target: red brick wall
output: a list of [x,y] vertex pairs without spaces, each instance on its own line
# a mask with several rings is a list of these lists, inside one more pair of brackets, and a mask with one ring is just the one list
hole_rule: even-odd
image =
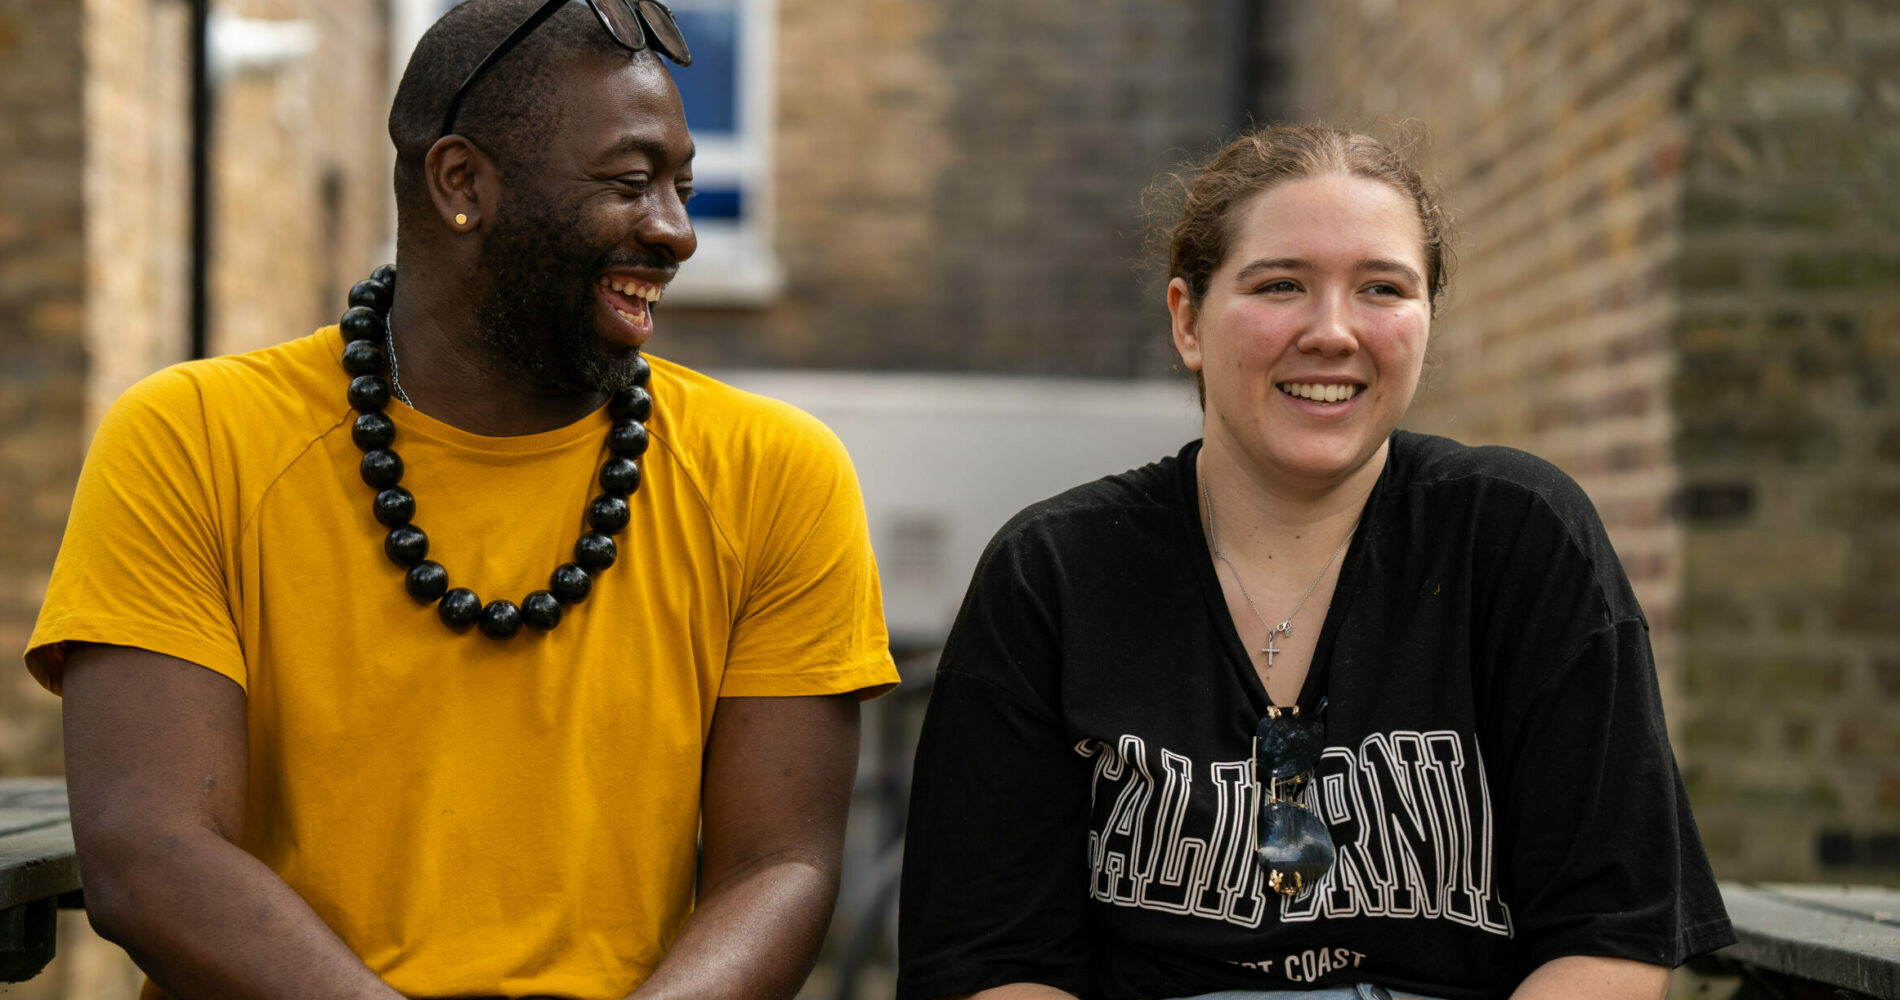
[[1142,232],[1138,200],[1150,178],[1234,124],[1224,104],[1218,4],[1149,0],[968,0],[780,0],[775,175],[777,210],[775,248],[787,275],[784,296],[764,308],[721,310],[669,306],[656,352],[694,365],[986,371],[1162,377],[1172,363],[1163,298],[1137,276]]
[[317,50],[308,58],[273,70],[241,73],[226,80],[219,91],[214,153],[215,197],[212,353],[244,351],[300,336],[341,316],[348,288],[382,261],[375,258],[390,238],[392,154],[384,130],[391,90],[385,5],[375,0],[234,0],[221,8],[248,18],[302,20],[318,28]]
[[1665,673],[1674,665],[1681,572],[1680,532],[1666,510],[1678,478],[1670,456],[1673,294],[1686,124],[1679,97],[1688,73],[1687,4],[1628,0],[1487,0],[1466,4],[1369,2],[1309,6],[1294,75],[1294,113],[1411,139],[1457,219],[1457,267],[1435,327],[1434,364],[1407,424],[1472,443],[1505,443],[1544,456],[1575,476],[1595,500],[1645,608]]
[[84,22],[86,134],[91,138],[84,166],[85,190],[84,231],[90,284],[86,296],[86,342],[92,364],[88,392],[88,427],[131,384],[159,367],[184,359],[188,351],[187,302],[189,274],[189,5],[180,3],[151,4],[125,0],[88,0]]
[[[0,509],[8,512],[0,521],[0,648],[15,654],[25,646],[65,521],[82,452],[88,363],[84,339],[87,274],[82,225],[82,169],[87,146],[81,107],[83,90],[79,10],[76,4],[0,0],[0,125]],[[16,662],[12,669],[0,670],[0,773],[41,773],[60,770],[56,702],[42,694]]]
[[1900,870],[1900,235],[1900,7],[1837,0],[1813,0],[1797,5],[1756,0],[1710,0],[1699,5],[1691,45],[1697,68],[1688,98],[1693,120],[1688,159],[1673,405],[1678,415],[1677,458],[1686,489],[1682,726],[1692,795],[1710,842],[1735,877],[1892,882]]
[[1548,457],[1577,477],[1596,501],[1652,622],[1679,757],[1717,871],[1725,877],[1891,881],[1900,862],[1900,445],[1900,156],[1900,11],[1843,0],[1724,0],[1440,3],[1363,0],[1299,6],[1294,113],[1383,127],[1411,118],[1431,137],[1423,149],[1461,221],[1460,268],[1437,328],[1437,365],[1411,423],[1473,442],[1509,443]]

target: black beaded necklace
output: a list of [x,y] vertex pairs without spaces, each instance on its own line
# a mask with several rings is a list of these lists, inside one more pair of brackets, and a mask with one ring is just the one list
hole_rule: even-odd
[[406,568],[405,589],[417,602],[436,603],[440,620],[459,632],[478,622],[483,633],[495,639],[510,639],[524,623],[544,632],[560,623],[564,606],[582,602],[591,590],[592,576],[612,565],[618,555],[613,536],[628,525],[632,513],[626,499],[640,487],[641,473],[637,460],[647,450],[649,439],[644,423],[652,411],[649,364],[640,356],[630,385],[613,393],[609,405],[614,421],[608,436],[609,455],[597,477],[603,492],[590,503],[586,519],[592,529],[582,534],[574,547],[574,559],[554,569],[548,588],[529,593],[519,605],[501,598],[484,604],[475,592],[465,587],[450,588],[444,566],[427,558],[428,538],[412,521],[416,506],[413,494],[399,486],[404,464],[391,447],[396,426],[384,412],[392,391],[382,375],[391,361],[383,346],[391,344],[387,323],[396,279],[395,266],[386,264],[352,287],[340,325],[346,343],[341,362],[350,376],[347,399],[358,414],[352,427],[352,439],[364,453],[359,468],[362,479],[377,492],[371,507],[377,521],[388,528],[383,551],[392,562]]

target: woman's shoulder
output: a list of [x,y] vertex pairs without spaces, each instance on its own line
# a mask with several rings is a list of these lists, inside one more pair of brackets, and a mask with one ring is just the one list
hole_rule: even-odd
[[1490,503],[1517,505],[1537,501],[1567,523],[1596,524],[1597,512],[1583,489],[1571,476],[1550,461],[1514,447],[1494,445],[1471,446],[1437,435],[1400,431],[1394,433],[1389,460],[1390,473],[1381,487],[1387,493],[1434,493],[1448,496],[1459,504]]
[[1008,541],[1043,540],[1056,543],[1094,539],[1104,533],[1153,530],[1170,524],[1180,515],[1181,470],[1198,448],[1198,441],[1185,447],[1179,454],[1084,483],[1026,506],[1002,526],[991,546]]
[[1547,576],[1565,564],[1575,566],[1580,579],[1592,579],[1615,616],[1638,616],[1622,566],[1596,508],[1583,488],[1557,465],[1522,450],[1500,446],[1470,446],[1439,436],[1401,432],[1395,434],[1382,491],[1387,494],[1386,516],[1435,525],[1431,545],[1447,545],[1461,529],[1472,552],[1487,554],[1500,571],[1514,573],[1534,568]]
[[1574,481],[1553,463],[1520,449],[1498,445],[1468,445],[1447,437],[1401,430],[1393,433],[1391,459],[1402,475],[1397,485],[1406,486],[1452,484],[1469,479],[1503,482],[1538,492],[1575,487]]

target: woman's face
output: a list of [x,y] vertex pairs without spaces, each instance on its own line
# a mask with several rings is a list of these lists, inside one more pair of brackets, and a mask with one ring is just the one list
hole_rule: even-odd
[[1342,483],[1377,457],[1415,394],[1430,326],[1421,224],[1409,199],[1388,184],[1338,173],[1283,182],[1244,201],[1235,210],[1231,246],[1198,307],[1191,302],[1184,279],[1174,278],[1167,291],[1175,344],[1185,366],[1202,374],[1205,385],[1205,447],[1243,462],[1254,472],[1289,487],[1321,489]]

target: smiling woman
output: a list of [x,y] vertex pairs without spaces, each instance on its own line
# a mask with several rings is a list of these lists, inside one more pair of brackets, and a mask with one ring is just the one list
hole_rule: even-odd
[[1665,739],[1645,622],[1589,500],[1561,471],[1528,455],[1396,430],[1415,393],[1447,262],[1446,220],[1414,168],[1370,137],[1304,125],[1256,130],[1158,187],[1173,210],[1165,228],[1171,342],[1202,388],[1204,436],[1157,463],[1079,487],[1022,512],[990,543],[945,649],[918,753],[904,870],[899,997],[950,997],[1651,998],[1660,997],[1669,966],[1733,940]]
[[[1185,366],[1201,375],[1208,418],[1203,466],[1246,465],[1266,473],[1279,488],[1325,490],[1355,476],[1377,478],[1375,459],[1410,403],[1418,383],[1432,313],[1424,281],[1423,234],[1416,212],[1400,192],[1379,181],[1341,174],[1290,180],[1252,196],[1234,209],[1235,244],[1197,301],[1186,277],[1173,277],[1167,291],[1175,344]],[[1234,475],[1203,468],[1209,479],[1233,481]]]

